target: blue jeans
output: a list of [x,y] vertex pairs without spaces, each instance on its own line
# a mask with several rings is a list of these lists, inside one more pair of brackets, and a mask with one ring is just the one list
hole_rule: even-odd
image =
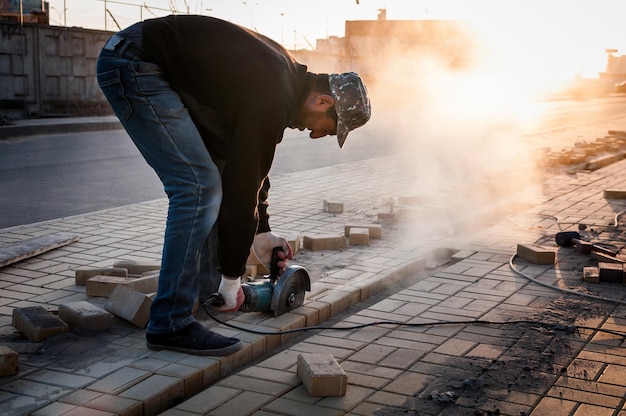
[[169,201],[159,281],[157,294],[152,303],[147,333],[164,334],[181,329],[194,321],[192,310],[201,286],[205,294],[216,290],[221,276],[216,270],[216,233],[212,231],[217,220],[222,198],[222,188],[220,174],[205,146],[200,135],[180,97],[163,77],[158,66],[141,60],[139,48],[126,39],[115,45],[107,44],[100,54],[97,64],[97,79],[99,85],[121,123],[147,162],[155,171],[162,182]]

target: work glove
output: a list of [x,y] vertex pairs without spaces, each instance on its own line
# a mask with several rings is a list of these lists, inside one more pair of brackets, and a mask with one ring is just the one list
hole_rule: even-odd
[[213,306],[214,309],[221,312],[234,312],[239,310],[245,299],[244,293],[241,285],[241,281],[239,277],[234,279],[228,278],[223,275],[222,276],[218,290],[218,294],[220,294],[224,302],[221,306]]
[[287,240],[283,237],[270,231],[270,232],[259,233],[254,238],[252,247],[255,255],[265,266],[269,270],[271,270],[272,253],[274,248],[281,247],[282,251],[278,252],[279,261],[278,262],[278,274],[281,275],[287,266],[289,260],[293,259],[293,252]]

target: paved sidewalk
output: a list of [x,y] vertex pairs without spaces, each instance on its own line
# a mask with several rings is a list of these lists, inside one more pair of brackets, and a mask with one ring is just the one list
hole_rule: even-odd
[[[293,262],[307,268],[314,283],[303,307],[277,318],[260,313],[222,315],[231,325],[273,332],[320,324],[339,327],[383,321],[400,322],[404,325],[379,324],[351,330],[327,329],[287,335],[258,335],[216,324],[200,309],[196,318],[220,333],[243,338],[245,349],[222,359],[145,349],[144,330],[117,319],[111,331],[99,332],[77,329],[45,339],[34,351],[21,352],[19,375],[0,378],[0,408],[3,415],[316,415],[625,415],[626,351],[622,334],[626,330],[623,304],[597,298],[625,299],[626,288],[618,284],[582,282],[581,269],[594,261],[570,248],[557,248],[552,237],[558,231],[585,224],[597,240],[624,246],[619,215],[626,203],[603,198],[604,189],[626,189],[626,160],[593,172],[545,178],[542,193],[475,211],[470,205],[472,190],[450,189],[406,207],[398,223],[383,222],[383,236],[367,245],[333,251],[300,251]],[[84,299],[102,307],[106,299],[86,296],[84,287],[74,285],[74,270],[89,267],[110,267],[118,259],[159,261],[167,203],[164,199],[100,212],[0,230],[0,245],[58,232],[80,235],[78,242],[0,269],[0,344],[31,348],[12,327],[12,309],[40,305],[55,312],[61,304]],[[416,194],[412,155],[403,154],[275,177],[270,198],[273,229],[286,234],[342,234],[346,223],[378,223],[378,213],[388,212],[392,200]],[[311,397],[296,374],[296,360],[301,353],[331,353],[348,375],[347,395],[339,397]],[[558,253],[556,265],[535,265],[513,257],[517,244],[537,243]],[[324,199],[344,202],[344,213],[333,215],[322,210]],[[593,295],[586,297],[557,289],[568,289]],[[454,322],[481,320],[481,324]]]

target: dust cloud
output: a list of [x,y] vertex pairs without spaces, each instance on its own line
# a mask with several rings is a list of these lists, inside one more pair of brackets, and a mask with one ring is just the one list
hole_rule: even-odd
[[[425,43],[396,42],[390,37],[365,56],[375,57],[364,63],[365,73],[375,80],[368,85],[372,99],[373,110],[369,128],[384,133],[390,145],[407,159],[402,168],[409,170],[413,179],[411,185],[404,192],[405,196],[417,197],[420,203],[411,209],[411,223],[423,231],[444,230],[453,234],[461,234],[459,227],[480,226],[476,219],[486,216],[493,220],[493,212],[511,214],[520,204],[526,207],[540,195],[540,175],[536,167],[536,156],[523,139],[523,116],[532,97],[527,88],[514,80],[520,75],[496,56],[470,27],[453,22],[441,22],[430,28],[433,36],[427,36]],[[420,39],[408,34],[403,38]]]

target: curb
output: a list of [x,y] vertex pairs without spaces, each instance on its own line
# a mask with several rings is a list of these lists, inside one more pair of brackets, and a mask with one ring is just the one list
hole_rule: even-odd
[[26,136],[49,134],[56,134],[97,131],[102,130],[110,130],[123,129],[119,121],[86,121],[81,123],[72,122],[68,123],[41,124],[15,125],[0,126],[0,140]]

